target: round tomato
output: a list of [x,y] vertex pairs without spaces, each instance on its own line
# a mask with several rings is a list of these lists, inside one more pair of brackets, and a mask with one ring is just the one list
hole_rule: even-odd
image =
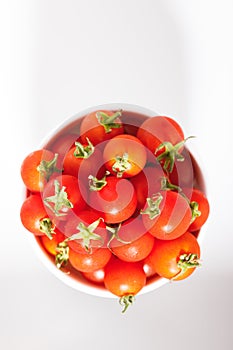
[[39,192],[43,191],[45,185],[51,176],[51,175],[55,173],[57,174],[62,172],[57,167],[57,155],[50,151],[44,149],[40,149],[32,152],[26,157],[22,163],[21,168],[21,176],[24,183],[28,190],[35,192]]
[[123,261],[134,262],[142,260],[149,254],[153,247],[154,241],[154,237],[150,233],[146,232],[141,220],[138,217],[133,219],[131,218],[122,224],[120,228],[117,233],[117,236],[110,242],[109,247],[114,255]]
[[162,163],[164,167],[168,172],[172,172],[174,162],[177,157],[179,159],[184,158],[180,154],[183,149],[184,141],[184,134],[182,129],[178,123],[173,119],[169,117],[163,116],[155,116],[144,121],[137,133],[137,136],[147,148],[153,152]]
[[110,139],[115,136],[123,133],[124,131],[122,123],[119,117],[121,117],[121,111],[115,111],[117,112],[109,111],[102,111],[98,110],[100,111],[95,111],[90,113],[83,118],[80,128],[80,132],[81,136],[83,142],[86,142],[86,137],[91,141],[94,146],[99,143]]
[[85,210],[78,213],[73,213],[69,218],[66,223],[64,232],[67,238],[67,242],[69,246],[74,250],[81,253],[84,252],[92,252],[97,249],[101,247],[106,246],[107,237],[107,233],[106,226],[102,219],[96,211],[90,210]]
[[53,233],[51,240],[47,235],[41,236],[41,240],[43,245],[45,248],[51,255],[56,256],[57,252],[57,245],[65,240],[65,235],[60,231],[56,228],[54,230],[54,235]]
[[139,139],[132,135],[122,134],[124,135],[119,135],[113,138],[106,143],[103,154],[103,157],[107,170],[118,177],[131,177],[137,175],[144,167],[146,163],[147,158],[147,154],[146,149]]
[[101,284],[103,284],[104,280],[105,272],[104,268],[101,268],[92,272],[82,272],[82,274],[85,278],[86,279],[94,283]]
[[192,212],[188,202],[182,195],[177,192],[171,191],[161,191],[154,196],[147,199],[147,204],[141,212],[143,222],[146,228],[154,237],[165,240],[170,240],[176,238],[180,236],[186,232],[190,224],[192,217]]
[[126,262],[116,258],[111,260],[107,265],[105,269],[104,285],[109,291],[120,298],[120,302],[124,307],[123,312],[125,312],[129,305],[133,303],[135,295],[145,286],[146,282],[146,276],[143,269],[141,262]]
[[198,242],[194,235],[189,232],[186,232],[181,236],[173,240],[168,241],[155,239],[155,241],[153,249],[144,262],[152,266],[155,271],[162,277],[169,279],[176,280],[181,280],[186,278],[193,273],[196,267],[200,265],[200,247]]
[[96,250],[92,253],[81,253],[77,252],[70,248],[69,251],[69,261],[72,266],[77,270],[81,272],[93,272],[104,267],[109,261],[112,255],[112,254],[109,249],[105,248],[101,248],[97,250]]
[[48,237],[52,238],[52,234],[54,229],[54,224],[50,218],[49,218],[40,195],[38,194],[33,194],[25,199],[21,207],[20,214],[21,221],[23,225],[26,229],[34,234],[34,235],[41,236],[46,234]]
[[89,203],[90,207],[98,211],[103,218],[105,222],[110,224],[119,223],[127,219],[132,216],[136,208],[137,204],[137,199],[135,191],[133,185],[126,179],[117,178],[111,175],[106,177],[105,183],[103,187],[99,189],[97,186],[96,190],[93,186],[90,194]]
[[91,174],[96,174],[102,168],[103,164],[102,154],[98,146],[93,146],[88,139],[88,143],[84,145],[76,141],[76,146],[71,148],[64,158],[63,168],[64,170],[63,174],[66,174],[78,177],[79,181],[83,182],[83,183],[88,185],[88,176]]
[[73,208],[81,211],[86,207],[86,203],[82,195],[86,196],[85,195],[86,192],[84,186],[80,183],[76,177],[69,175],[62,175],[50,180],[46,185],[43,192],[43,200],[47,211],[50,217],[55,218],[61,220],[67,220],[67,215],[71,213]]
[[162,180],[165,176],[165,175],[161,167],[159,166],[156,167],[146,166],[139,174],[135,176],[130,178],[131,183],[133,183],[136,192],[137,198],[137,205],[138,209],[142,209],[145,205],[146,203],[146,199],[154,194],[155,194],[161,190],[161,186]]
[[190,204],[193,214],[192,220],[191,224],[188,229],[191,232],[198,231],[204,224],[207,220],[209,215],[209,211],[210,209],[208,200],[204,193],[200,190],[193,188],[192,190],[187,188],[183,190],[186,195],[187,191],[189,193],[191,192]]

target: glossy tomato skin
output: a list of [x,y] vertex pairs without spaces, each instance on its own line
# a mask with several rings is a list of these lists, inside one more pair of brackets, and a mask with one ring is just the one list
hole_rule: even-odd
[[[175,160],[174,166],[172,171],[169,174],[169,179],[171,183],[175,185],[180,187],[181,189],[186,188],[192,188],[194,184],[195,178],[194,173],[194,169],[190,152],[185,147],[182,152],[184,159],[185,160],[181,161]],[[190,192],[186,195],[190,196]]]
[[63,174],[71,175],[79,178],[80,181],[87,185],[88,185],[88,176],[92,174],[94,174],[100,169],[103,164],[103,161],[101,152],[96,145],[94,152],[87,158],[81,158],[75,157],[75,153],[76,147],[72,147],[66,155],[64,159],[63,167],[64,171]]
[[165,116],[154,116],[156,117],[149,118],[143,122],[137,133],[137,136],[142,142],[151,152],[155,153],[156,149],[164,142],[170,142],[174,145],[184,140],[184,134],[182,129],[178,123],[173,119],[169,117]]
[[82,274],[84,277],[84,278],[93,283],[98,284],[102,284],[104,283],[105,269],[103,268],[101,268],[92,272],[82,272]]
[[121,226],[118,232],[118,237],[114,238],[110,243],[110,248],[113,254],[123,261],[134,262],[140,261],[144,259],[151,251],[153,247],[154,241],[154,237],[149,233],[145,229],[140,217],[132,218],[126,220]]
[[130,295],[135,295],[145,286],[146,282],[146,276],[143,270],[142,264],[139,262],[126,262],[116,258],[111,260],[107,265],[105,269],[105,273],[104,282],[106,289],[115,295],[119,297]]
[[[131,177],[137,175],[144,167],[146,163],[147,159],[147,154],[146,149],[142,143],[136,136],[130,135],[122,134],[124,135],[119,135],[113,138],[106,143],[103,154],[103,158],[107,169],[109,171],[114,175],[121,177]],[[125,154],[127,158],[126,161],[126,169],[121,172],[116,165],[118,157],[122,158]]]
[[101,248],[97,250],[90,254],[91,253],[81,253],[77,252],[70,248],[69,251],[69,261],[72,266],[77,270],[81,272],[93,272],[99,269],[101,269],[105,267],[111,258],[112,254],[109,249],[105,248]]
[[38,167],[41,163],[43,161],[49,162],[53,160],[55,156],[56,155],[52,152],[48,150],[44,149],[40,149],[30,153],[23,161],[21,167],[21,176],[24,183],[28,190],[32,192],[39,192],[43,191],[44,187],[48,180],[43,174],[44,173],[39,172]]
[[[49,181],[46,185],[43,192],[43,200],[46,205],[46,210],[48,214],[51,218],[55,218],[57,220],[66,220],[68,214],[71,214],[73,210],[83,210],[86,206],[86,202],[84,198],[86,197],[86,190],[84,186],[79,182],[77,178],[71,175],[61,175],[54,178]],[[71,208],[70,206],[61,205],[56,213],[55,210],[54,202],[47,199],[56,196],[56,183],[61,191],[63,187],[68,200],[71,204]],[[51,210],[50,205],[52,208]]]
[[136,192],[137,198],[137,207],[138,209],[142,209],[145,205],[146,203],[146,199],[154,194],[155,194],[161,190],[161,186],[162,180],[166,176],[160,166],[154,167],[150,166],[146,166],[139,174],[135,176],[130,178],[131,183],[133,183]]
[[64,158],[71,148],[75,146],[75,142],[79,140],[78,139],[79,135],[74,133],[66,133],[58,136],[55,140],[49,147],[49,148],[53,153],[57,153],[58,154],[58,158],[59,164],[62,168],[62,166],[64,159]]
[[209,216],[210,206],[209,207],[209,202],[204,192],[196,188],[191,189],[185,188],[184,191],[185,194],[191,192],[191,196],[190,201],[192,202],[196,202],[198,205],[198,211],[200,211],[200,216],[196,217],[194,221],[191,224],[188,229],[190,232],[194,232],[200,230],[207,220]]
[[49,217],[46,211],[42,200],[40,194],[32,194],[25,199],[21,207],[20,214],[21,221],[23,225],[26,229],[32,233],[37,236],[41,236],[45,234],[45,233],[40,230],[40,225],[42,220]]
[[78,226],[81,224],[87,227],[97,221],[100,220],[96,229],[92,232],[100,237],[95,240],[91,238],[88,246],[88,250],[84,245],[84,241],[82,238],[68,241],[69,247],[75,251],[81,253],[91,252],[93,252],[98,249],[102,247],[106,247],[107,243],[108,236],[107,234],[106,225],[98,213],[93,210],[88,210],[86,209],[77,213],[73,212],[69,217],[65,225],[64,234],[68,238],[75,234],[79,232]]
[[181,270],[177,265],[180,257],[183,254],[196,254],[199,260],[200,258],[200,247],[198,242],[194,235],[190,232],[186,232],[186,233],[179,237],[173,240],[167,241],[155,239],[154,247],[153,247],[152,251],[145,260],[144,263],[146,263],[153,267],[157,274],[164,278],[176,280],[181,280],[186,278],[193,273],[196,267],[188,268],[184,273],[180,274]]
[[[155,237],[159,239],[166,240],[170,240],[176,238],[180,236],[186,232],[190,224],[192,216],[191,207],[190,209],[189,203],[182,195],[177,192],[171,191],[160,191],[159,195],[161,195],[162,200],[159,206],[160,212],[156,217],[152,219],[146,214],[142,214],[142,219],[145,226],[148,231]],[[143,211],[144,212],[147,207],[147,204]]]
[[55,227],[55,232],[52,236],[52,239],[48,238],[46,235],[42,236],[41,235],[41,240],[44,247],[45,247],[46,251],[50,253],[51,255],[56,256],[57,252],[56,248],[59,243],[65,240],[65,235],[60,231],[56,228]]
[[93,145],[96,145],[104,141],[108,140],[117,135],[124,133],[124,130],[123,125],[120,119],[120,118],[115,119],[114,123],[117,123],[119,127],[115,128],[111,128],[111,131],[107,132],[106,131],[104,127],[99,123],[96,113],[99,112],[103,112],[107,114],[107,115],[111,117],[114,113],[113,111],[94,111],[85,116],[81,123],[80,130],[81,137],[83,142],[86,142],[86,138],[87,138],[91,141]]
[[107,183],[101,190],[97,191],[90,191],[89,204],[91,208],[98,211],[103,218],[106,223],[119,223],[126,220],[133,215],[137,205],[137,199],[135,191],[133,185],[126,179],[117,178],[114,176],[108,176],[106,179]]

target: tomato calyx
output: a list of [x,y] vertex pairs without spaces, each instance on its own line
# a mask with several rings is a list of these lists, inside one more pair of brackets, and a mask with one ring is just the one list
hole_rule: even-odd
[[87,144],[85,146],[79,142],[75,142],[75,145],[76,147],[73,154],[75,156],[73,157],[79,158],[86,159],[90,157],[93,153],[94,151],[94,147],[93,145],[87,137],[86,136]]
[[147,206],[144,210],[142,210],[139,212],[143,215],[148,215],[151,220],[152,220],[158,216],[161,212],[160,207],[160,205],[163,199],[163,197],[159,192],[151,197],[146,198]]
[[107,185],[106,176],[110,174],[110,172],[108,171],[106,171],[105,175],[102,179],[98,179],[92,175],[90,175],[88,176],[89,182],[89,189],[92,191],[100,191],[103,187]]
[[44,233],[49,239],[52,239],[52,234],[56,233],[54,231],[55,227],[51,219],[47,218],[43,218],[45,219],[40,220],[40,231]]
[[192,268],[199,267],[201,266],[201,262],[197,255],[198,254],[188,253],[189,254],[185,253],[179,256],[179,259],[177,263],[177,267],[180,268],[180,271],[171,279],[174,280],[181,276],[185,273],[187,269]]
[[[54,179],[55,195],[44,198],[44,202],[47,207],[57,216],[63,216],[67,214],[65,213],[61,213],[60,210],[64,208],[71,209],[69,208],[73,208],[73,204],[69,201],[67,193],[65,191],[65,186],[60,187],[60,185],[58,181]],[[51,206],[50,202],[54,204],[54,206]]]
[[123,308],[122,313],[125,313],[129,306],[133,304],[135,300],[135,299],[134,295],[130,294],[128,295],[122,296],[119,300],[120,305],[124,307]]
[[101,245],[99,246],[103,245],[103,237],[102,237],[94,232],[102,220],[104,222],[103,218],[100,218],[87,226],[82,222],[78,223],[77,229],[80,231],[77,233],[75,233],[64,241],[68,242],[74,240],[81,240],[82,242],[81,244],[87,253],[91,253],[92,252],[91,241],[100,241]]
[[194,221],[195,221],[196,218],[201,216],[201,211],[199,209],[199,204],[195,201],[191,201],[190,204],[189,203],[192,212],[192,216],[191,223]]
[[131,167],[131,163],[128,161],[129,157],[127,153],[125,153],[121,156],[117,156],[115,159],[115,162],[112,167],[112,169],[115,173],[116,172],[118,178],[121,178],[123,176],[124,172],[129,170]]
[[58,269],[59,269],[63,266],[64,266],[68,263],[69,257],[69,247],[65,239],[64,241],[63,241],[59,243],[58,244],[56,249],[57,253],[55,257],[55,264]]
[[174,145],[170,142],[166,141],[160,144],[155,151],[155,155],[160,151],[164,150],[163,152],[156,157],[159,162],[164,162],[163,167],[163,168],[166,172],[170,173],[173,171],[175,160],[180,161],[184,161],[184,157],[181,153],[185,143],[188,139],[192,138],[195,136],[190,136]]
[[37,170],[43,178],[47,181],[48,181],[51,176],[54,172],[56,172],[60,173],[61,171],[62,170],[56,167],[57,163],[58,155],[56,152],[53,159],[49,161],[43,160],[42,159],[40,163],[37,167]]
[[121,223],[116,226],[112,226],[108,225],[106,226],[107,230],[107,231],[111,233],[111,236],[107,244],[108,249],[111,250],[112,250],[111,247],[111,243],[113,240],[114,239],[123,244],[129,244],[133,242],[131,241],[126,241],[120,238],[119,234],[117,233],[119,232],[121,227]]
[[110,116],[106,113],[101,111],[96,112],[96,117],[100,125],[104,127],[105,131],[105,133],[108,133],[112,131],[112,128],[119,128],[122,126],[121,123],[116,123],[115,120],[120,117],[121,117],[122,113],[122,110],[118,110],[120,111],[117,111]]

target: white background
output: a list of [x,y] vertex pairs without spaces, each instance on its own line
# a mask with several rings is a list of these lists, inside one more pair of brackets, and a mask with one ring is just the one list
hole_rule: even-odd
[[[233,73],[232,62],[233,2],[225,0],[142,0],[63,1],[57,0],[8,0],[0,2],[0,30],[1,40],[0,69],[1,160],[0,291],[0,343],[2,349],[98,349],[183,349],[232,349],[233,337],[233,279],[232,197],[232,89]],[[196,142],[202,159],[207,181],[208,195],[211,206],[211,215],[205,227],[205,237],[202,249],[203,267],[185,281],[167,285],[155,291],[139,297],[125,316],[121,314],[119,305],[115,300],[98,298],[78,292],[66,286],[47,271],[35,255],[28,240],[28,233],[23,229],[19,219],[19,212],[22,201],[22,183],[20,177],[20,166],[24,157],[37,147],[54,126],[86,107],[111,102],[122,102],[140,105],[175,118],[182,125],[186,135],[197,135]]]

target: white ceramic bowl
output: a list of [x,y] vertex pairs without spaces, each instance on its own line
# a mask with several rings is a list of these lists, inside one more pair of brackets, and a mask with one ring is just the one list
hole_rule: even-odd
[[[56,267],[54,262],[54,258],[48,254],[41,243],[39,238],[32,235],[28,235],[34,250],[38,257],[48,270],[62,282],[78,291],[101,297],[112,298],[117,298],[102,286],[87,281],[81,274],[65,273]],[[98,110],[121,110],[136,114],[140,117],[135,120],[135,116],[130,117],[126,120],[129,124],[136,125],[139,119],[144,116],[151,117],[159,115],[155,112],[140,106],[120,103],[113,103],[111,104],[107,104],[95,106],[82,111],[67,119],[51,131],[42,142],[39,148],[47,148],[57,137],[62,135],[64,131],[70,130],[78,134],[81,120],[88,113]],[[155,277],[151,277],[146,285],[138,294],[143,294],[149,292],[158,288],[169,282],[167,279],[156,276]],[[199,166],[198,167],[199,161],[195,155],[193,155],[191,150],[194,167],[194,171],[197,176],[199,186],[205,193],[205,185],[203,176]],[[199,231],[197,237],[200,243],[201,236]]]

